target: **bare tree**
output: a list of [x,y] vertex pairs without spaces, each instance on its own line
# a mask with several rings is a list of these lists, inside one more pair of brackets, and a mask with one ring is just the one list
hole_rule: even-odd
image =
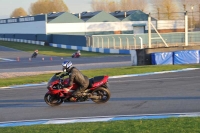
[[10,17],[14,17],[27,16],[27,12],[21,7],[20,8],[16,8],[11,14]]
[[132,3],[133,8],[131,9],[136,10],[140,10],[144,12],[148,12],[149,8],[148,9],[149,5],[148,2],[145,0],[133,0],[133,5]]
[[119,4],[119,3],[114,1],[110,1],[108,4],[108,8],[109,6],[108,10],[109,12],[113,12],[118,10]]
[[176,14],[175,16],[176,12],[180,11],[179,10],[178,5],[176,2],[177,1],[171,0],[153,0],[153,11],[156,11],[157,13],[157,18],[160,19],[175,19],[179,17]]
[[181,0],[180,2],[183,8],[182,7],[183,11],[199,10],[198,9],[200,3],[200,0]]
[[116,11],[118,7],[118,3],[116,1],[112,0],[92,0],[91,5],[92,10],[95,11],[104,11],[109,12]]
[[106,4],[107,6],[106,2],[108,1],[104,0],[92,0],[91,5],[91,6],[94,12],[95,11],[103,11],[101,10],[106,11]]
[[119,10],[125,10],[123,11],[132,10],[138,10],[145,11],[147,8],[148,4],[147,0],[121,0],[118,2],[114,0],[92,0],[91,5],[91,6],[93,10],[94,11],[98,11],[102,10],[104,11],[111,12]]
[[69,11],[68,7],[67,6],[63,1],[64,0],[52,0],[52,4],[56,12],[60,12]]
[[64,0],[39,0],[34,3],[32,3],[29,9],[30,14],[34,15],[43,13],[46,14],[44,13],[56,12],[60,12],[69,11],[68,7],[67,6],[63,1]]
[[133,0],[120,0],[120,6],[121,10],[132,10],[134,7]]

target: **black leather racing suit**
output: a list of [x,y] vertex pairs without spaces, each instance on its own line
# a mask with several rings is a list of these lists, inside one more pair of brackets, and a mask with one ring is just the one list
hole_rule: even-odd
[[76,67],[72,67],[69,71],[68,73],[69,75],[69,80],[68,84],[64,85],[66,87],[72,86],[74,82],[75,83],[80,86],[78,87],[80,88],[76,88],[78,89],[72,94],[75,96],[79,94],[87,88],[89,84],[89,78],[81,73]]

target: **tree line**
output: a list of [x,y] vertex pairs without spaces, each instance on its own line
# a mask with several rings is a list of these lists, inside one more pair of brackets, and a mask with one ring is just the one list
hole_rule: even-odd
[[[191,10],[195,12],[195,11],[200,13],[200,0],[92,0],[90,4],[91,4],[91,10],[94,11],[101,11],[112,12],[122,10],[122,11],[133,10],[140,10],[146,13],[150,13],[151,12],[155,13],[157,18],[161,18],[174,19],[173,13],[178,12],[191,11]],[[17,17],[31,15],[35,15],[43,13],[44,14],[52,12],[70,12],[68,7],[63,0],[38,0],[34,3],[31,3],[29,9],[28,13],[21,7],[17,8],[11,13],[10,17]]]

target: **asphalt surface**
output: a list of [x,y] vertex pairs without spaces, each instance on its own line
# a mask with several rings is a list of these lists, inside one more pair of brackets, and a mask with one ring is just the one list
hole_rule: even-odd
[[[111,93],[111,99],[107,103],[103,104],[96,104],[91,101],[79,103],[64,103],[60,106],[56,107],[51,107],[46,104],[43,99],[44,96],[47,91],[46,86],[44,85],[32,87],[26,87],[11,89],[0,89],[0,122],[24,120],[43,119],[59,118],[82,117],[99,116],[122,115],[154,114],[161,113],[176,113],[199,112],[200,108],[198,105],[200,101],[199,76],[200,70],[192,70],[190,71],[179,72],[171,73],[150,75],[133,77],[123,78],[109,79],[109,85]],[[120,56],[120,58],[127,58],[127,60],[119,60],[119,57],[101,57],[95,62],[90,63],[90,60],[95,60],[95,59],[81,58],[79,63],[77,59],[74,64],[76,64],[77,60],[77,66],[82,68],[89,69],[95,67],[108,67],[108,63],[113,65],[113,67],[123,64],[125,66],[131,65],[127,63],[129,58],[128,56]],[[11,62],[0,62],[0,71],[13,70],[23,70],[27,69],[26,61],[17,62],[16,60]],[[39,66],[32,67],[26,71],[33,70],[38,70],[51,68],[53,66],[43,66],[41,62],[37,65]],[[16,64],[12,64],[15,68],[8,69],[5,63],[17,63],[22,66],[18,68]],[[24,55],[27,54],[24,58],[30,57],[30,54],[25,52]],[[110,59],[111,60],[115,60],[115,62],[109,61],[111,62],[103,62]],[[11,57],[11,53],[7,52],[3,55],[7,54]],[[54,61],[49,61],[47,62],[53,63]],[[90,65],[95,63],[99,65]],[[89,62],[84,64],[86,60]],[[59,66],[56,62],[55,65]],[[102,65],[98,64],[102,63]],[[1,51],[0,56],[1,58]]]
[[164,113],[178,113],[199,112],[200,108],[198,105],[200,101],[199,74],[200,70],[193,70],[191,71],[181,72],[161,74],[123,78],[109,79],[109,85],[111,93],[111,99],[107,103],[103,104],[96,104],[91,101],[84,102],[80,103],[64,103],[57,107],[51,107],[46,104],[43,99],[44,95],[47,91],[46,86],[29,87],[12,89],[0,89],[0,122],[9,121],[26,120],[43,119],[62,118],[81,117],[102,116],[125,115],[153,114]]
[[[105,56],[99,57],[84,57],[84,55],[80,58],[63,57],[59,57],[40,55],[40,53],[37,57],[30,60],[29,59],[32,54],[32,53],[25,52],[21,51],[16,51],[16,50],[0,46],[0,59],[3,58],[10,59],[8,60],[0,60],[0,72],[12,72],[37,71],[55,71],[62,70],[61,65],[64,60],[71,60],[73,64],[73,65],[82,70],[88,69],[101,68],[117,67],[126,66],[131,66],[131,57],[126,55],[124,56],[121,55],[117,56],[109,56],[103,57]],[[13,61],[8,61],[11,60]]]

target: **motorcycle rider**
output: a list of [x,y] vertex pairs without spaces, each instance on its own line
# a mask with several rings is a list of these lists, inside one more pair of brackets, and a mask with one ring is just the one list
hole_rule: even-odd
[[78,51],[72,54],[72,58],[77,58],[81,56],[81,53],[79,49]]
[[36,56],[37,56],[39,51],[36,49],[32,55],[31,58],[36,58]]
[[85,90],[88,87],[89,83],[89,78],[81,73],[77,68],[73,66],[71,61],[66,60],[66,62],[65,60],[62,64],[63,70],[63,72],[65,72],[64,76],[69,75],[69,82],[65,85],[64,86],[63,90],[67,91],[69,87],[70,88],[73,84],[73,83],[77,83],[79,86],[73,94],[72,94],[74,97],[81,96],[81,92]]
[[75,53],[78,54],[80,57],[81,54],[80,50],[79,50]]

